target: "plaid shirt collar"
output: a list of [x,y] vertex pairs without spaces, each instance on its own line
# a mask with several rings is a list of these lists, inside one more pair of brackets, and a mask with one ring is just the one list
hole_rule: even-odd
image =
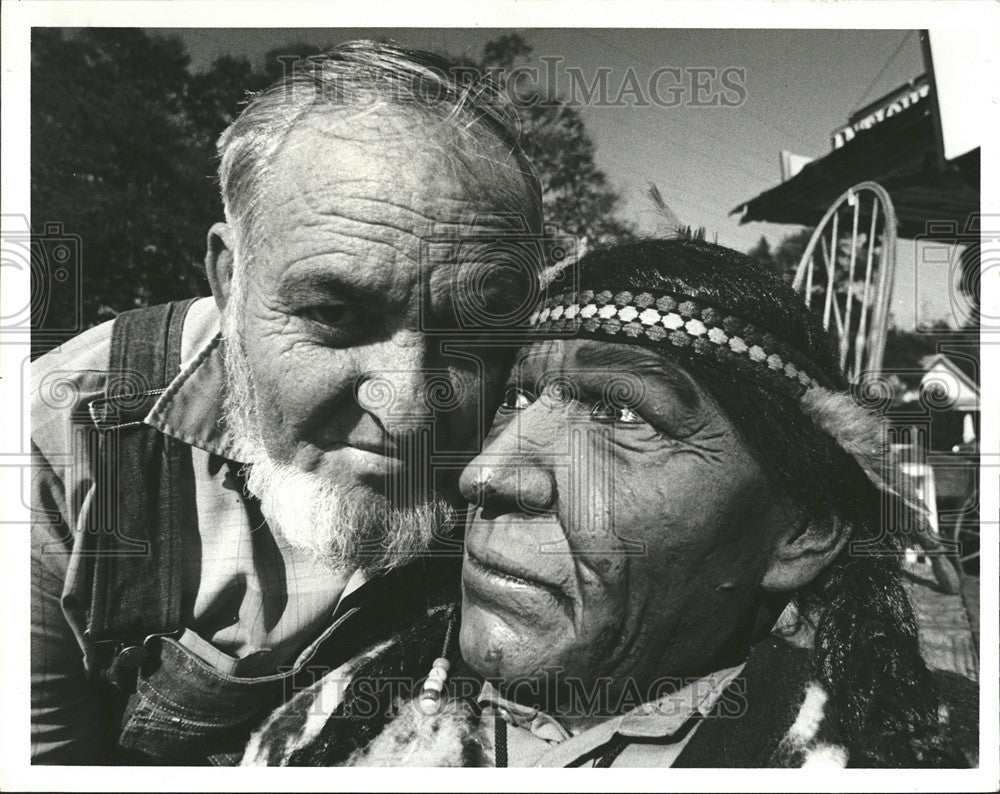
[[224,403],[226,380],[219,313],[211,299],[205,299],[193,305],[185,322],[182,339],[182,359],[180,371],[154,405],[144,421],[164,434],[223,458],[239,463],[248,463],[248,455],[229,430],[225,422]]

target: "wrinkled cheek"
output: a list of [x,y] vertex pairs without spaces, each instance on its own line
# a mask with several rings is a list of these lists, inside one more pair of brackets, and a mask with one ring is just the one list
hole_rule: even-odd
[[[571,564],[569,574],[573,579],[574,604],[572,661],[579,668],[593,667],[591,672],[604,671],[616,666],[623,648],[629,646],[641,629],[637,624],[644,612],[642,605],[647,596],[646,581],[641,577],[645,574],[646,548],[636,536],[628,543],[606,528],[599,531],[580,532],[578,527],[571,532],[569,553]],[[589,520],[592,527],[599,522],[592,515]]]
[[642,582],[635,577],[635,564],[642,559],[637,555],[626,557],[618,553],[606,555],[579,555],[576,567],[576,578],[580,601],[580,613],[576,621],[580,635],[596,647],[599,639],[602,646],[613,644],[615,640],[632,631],[633,618],[642,611],[635,608],[643,599]]
[[556,472],[560,496],[559,502],[562,525],[567,528],[573,550],[588,559],[592,568],[606,581],[615,577],[623,555],[642,555],[645,549],[642,530],[650,517],[641,513],[642,505],[648,505],[648,484],[635,481],[634,473],[622,456],[615,455],[610,443],[585,432],[553,439],[553,452],[565,449],[568,466]]
[[251,360],[251,367],[254,372],[263,437],[269,453],[280,459],[289,459],[303,441],[321,445],[325,442],[323,429],[332,417],[337,416],[336,405],[343,395],[344,383],[331,372],[330,362],[323,360],[323,356],[292,348],[282,353],[259,357],[257,361]]
[[260,420],[261,430],[268,453],[279,460],[287,460],[295,447],[295,438],[299,435],[297,425],[297,415],[301,409],[302,394],[291,394],[287,387],[289,382],[282,373],[267,369],[263,369],[255,380],[257,388],[257,409]]
[[617,519],[613,504],[604,498],[600,492],[602,483],[583,479],[570,497],[573,503],[566,511],[567,524],[571,527],[570,541],[574,554],[582,560],[591,564],[606,567],[612,564],[607,555],[617,554],[621,549],[622,541],[618,534],[620,523]]

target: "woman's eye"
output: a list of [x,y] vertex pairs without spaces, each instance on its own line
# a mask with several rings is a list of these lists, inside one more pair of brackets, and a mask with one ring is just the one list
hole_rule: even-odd
[[310,307],[301,312],[302,316],[311,321],[327,326],[340,327],[353,322],[358,318],[355,308],[345,304],[330,304]]
[[531,396],[524,390],[518,387],[511,386],[507,388],[501,407],[506,410],[521,410],[529,406],[532,402]]
[[630,408],[626,407],[611,406],[605,403],[600,403],[595,405],[591,412],[591,418],[596,421],[605,422],[611,422],[623,424],[639,424],[643,422],[642,418]]

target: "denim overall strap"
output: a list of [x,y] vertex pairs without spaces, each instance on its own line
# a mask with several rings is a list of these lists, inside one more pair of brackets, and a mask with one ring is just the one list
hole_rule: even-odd
[[179,370],[183,320],[194,299],[125,312],[114,321],[106,393],[89,404],[96,490],[88,519],[87,553],[90,558],[91,591],[86,636],[98,649],[96,666],[118,689],[127,686],[118,676],[120,664],[134,671],[144,660],[144,644],[149,636],[175,633],[181,629],[181,585],[180,525],[196,520],[190,449],[142,422]]

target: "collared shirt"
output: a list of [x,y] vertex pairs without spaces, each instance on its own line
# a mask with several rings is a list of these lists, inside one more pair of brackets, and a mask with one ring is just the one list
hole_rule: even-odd
[[741,664],[702,677],[654,700],[580,731],[570,731],[555,718],[534,708],[515,703],[503,697],[489,682],[485,683],[478,698],[488,730],[498,713],[507,724],[508,765],[512,767],[548,767],[591,766],[596,763],[595,752],[616,737],[635,740],[614,760],[613,766],[647,767],[670,767],[696,730],[700,721],[691,718],[708,716],[723,692],[746,666]]
[[[342,597],[365,583],[361,573],[333,570],[290,548],[269,526],[252,520],[232,465],[246,459],[221,420],[225,384],[219,333],[219,315],[212,298],[197,300],[186,315],[182,336],[181,369],[144,422],[191,446],[198,525],[183,528],[184,567],[182,600],[186,629],[179,641],[222,673],[242,677],[263,676],[290,665],[330,622]],[[81,429],[71,418],[104,391],[110,352],[111,322],[84,332],[32,363],[32,723],[33,757],[36,761],[83,758],[92,735],[92,720],[100,704],[90,702],[85,681],[94,650],[83,636],[87,594],[78,547],[81,539],[88,495],[94,491],[94,476],[82,446]]]

